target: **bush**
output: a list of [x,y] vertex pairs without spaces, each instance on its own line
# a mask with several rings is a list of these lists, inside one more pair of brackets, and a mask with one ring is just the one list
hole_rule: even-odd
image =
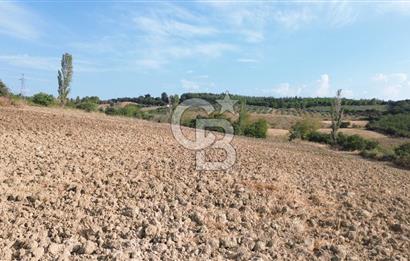
[[342,133],[339,133],[337,139],[337,144],[344,150],[353,151],[358,150],[362,151],[363,150],[370,150],[375,149],[378,145],[379,144],[375,141],[365,139],[358,135],[355,135],[347,136]]
[[8,88],[3,82],[4,81],[0,80],[0,96],[9,96],[10,92]]
[[119,109],[119,111],[120,115],[121,115],[129,117],[134,117],[141,118],[141,114],[140,107],[136,105],[130,104],[124,107]]
[[348,128],[350,126],[350,122],[342,122],[340,126],[340,128]]
[[398,165],[406,168],[410,168],[410,143],[406,143],[396,148],[394,151],[392,150],[387,149],[379,147],[379,146],[373,149],[369,150],[364,150],[359,154],[364,157],[382,161],[391,161]]
[[145,113],[141,112],[140,107],[136,105],[132,104],[129,104],[122,108],[117,108],[112,106],[105,109],[105,114],[110,115],[124,116],[127,117],[143,118],[144,114]]
[[258,138],[266,138],[268,127],[266,120],[262,119],[259,120],[247,126],[244,130],[244,135],[246,136]]
[[364,150],[360,152],[360,155],[366,158],[369,158],[374,159],[380,161],[391,161],[395,160],[396,157],[394,151],[392,150],[385,149],[378,146],[378,147],[375,148],[370,150]]
[[393,114],[408,113],[410,113],[410,99],[406,99],[408,100],[404,100],[395,102],[389,102],[388,109],[389,112]]
[[405,156],[403,157],[398,157],[395,161],[396,164],[403,167],[410,169],[410,156]]
[[296,138],[303,139],[307,139],[308,135],[312,133],[317,131],[320,127],[320,125],[321,125],[319,120],[314,118],[306,118],[304,119],[299,121],[291,127],[290,133],[289,140],[298,139]]
[[331,135],[329,134],[317,132],[316,131],[311,133],[307,136],[308,141],[315,142],[327,144],[331,144]]
[[410,143],[406,143],[396,148],[395,151],[396,155],[400,157],[406,156],[410,156]]
[[112,105],[111,107],[107,107],[104,111],[105,114],[110,115],[118,115],[117,112],[117,111]]
[[389,135],[396,136],[406,137],[410,137],[410,113],[405,114],[387,115],[383,116],[376,120],[370,122],[367,126],[368,129],[384,133]]
[[36,104],[47,107],[53,105],[55,102],[54,96],[41,92],[36,94],[32,97],[31,101]]
[[250,115],[247,111],[246,106],[246,101],[242,100],[241,101],[239,115],[238,120],[233,123],[233,126],[235,135],[245,135],[244,132],[246,128],[250,125]]
[[82,102],[76,105],[76,108],[79,109],[83,110],[87,112],[97,111],[98,107],[98,104],[96,103],[94,103],[90,101],[85,101],[87,102]]
[[[187,119],[181,122],[181,125],[186,126],[192,128],[197,128],[197,120],[202,119],[223,119],[229,122],[230,124],[230,120],[222,114],[210,114],[209,116],[197,115],[196,118],[192,119]],[[222,133],[226,133],[225,128],[222,126],[208,126],[204,128],[206,129],[204,130],[220,132]],[[235,134],[239,135],[240,134],[228,132],[228,134]]]
[[[100,103],[100,98],[96,96],[87,96],[83,98],[78,102],[77,100],[77,103],[86,102],[88,102],[98,104]],[[78,97],[77,99],[79,99]]]
[[395,163],[403,167],[410,168],[410,143],[405,143],[407,144],[404,144],[395,149],[396,158]]

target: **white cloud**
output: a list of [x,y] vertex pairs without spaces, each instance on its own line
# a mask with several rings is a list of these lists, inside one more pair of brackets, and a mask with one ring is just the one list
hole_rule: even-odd
[[[181,79],[181,82],[180,80],[183,89],[190,92],[195,92],[200,90],[203,91],[210,91],[211,88],[215,87],[215,83],[206,81],[205,79],[209,78],[207,77],[205,77],[197,76],[195,80],[187,79]],[[202,81],[199,80],[202,79]]]
[[342,92],[342,96],[351,99],[349,98],[354,98],[354,91],[350,89],[343,89]]
[[381,74],[377,74],[374,76],[372,78],[373,81],[385,81],[387,80],[387,76],[385,74],[379,73]]
[[408,98],[410,97],[410,81],[408,75],[405,73],[398,73],[386,74],[380,73],[371,78],[375,85],[375,94],[379,96],[384,99],[398,100]]
[[259,61],[259,60],[251,58],[238,58],[236,61],[240,63],[258,63]]
[[59,62],[58,58],[44,57],[36,56],[32,56],[25,54],[23,55],[0,55],[0,62],[2,62],[11,66],[15,66],[15,67],[31,69],[37,70],[54,71],[58,68],[59,64]]
[[319,80],[317,81],[319,86],[316,92],[316,96],[321,97],[328,97],[330,94],[330,78],[328,74],[323,74]]
[[243,30],[239,32],[244,36],[246,41],[250,43],[258,43],[263,41],[265,37],[263,32],[259,31]]
[[158,17],[139,16],[133,19],[137,25],[139,29],[153,35],[158,37],[163,36],[176,36],[186,38],[190,38],[196,36],[200,36],[211,35],[217,33],[217,30],[211,27],[191,24],[178,21],[169,18],[165,19],[161,19]]
[[88,52],[94,54],[98,53],[105,54],[109,53],[117,56],[124,55],[124,50],[129,49],[131,45],[135,45],[135,42],[131,40],[131,39],[128,35],[121,33],[116,33],[116,34],[99,37],[93,40],[73,42],[68,44],[71,49],[73,49],[73,52]]
[[271,19],[272,13],[272,5],[264,3],[246,3],[224,2],[207,1],[201,3],[211,9],[207,11],[213,15],[209,17],[216,24],[223,29],[219,30],[235,36],[246,42],[253,43],[257,43],[262,42],[265,38],[265,28]]
[[355,22],[357,19],[359,15],[359,10],[357,6],[353,6],[350,1],[342,0],[336,0],[326,4],[325,9],[326,17],[329,22],[330,25],[336,27],[341,27],[349,25]]
[[392,1],[388,2],[384,2],[380,3],[376,6],[377,10],[380,14],[389,14],[394,13],[404,15],[410,15],[410,3],[407,1]]
[[41,19],[34,14],[26,8],[19,4],[13,2],[7,1],[2,1],[0,4],[0,34],[2,34],[14,37],[28,40],[32,40],[36,39],[40,36],[39,25]]
[[281,97],[289,97],[300,96],[303,89],[303,87],[290,87],[292,86],[288,83],[282,83],[277,86],[273,88],[273,93]]
[[305,25],[309,23],[315,18],[313,14],[307,9],[301,9],[303,10],[283,11],[277,11],[275,15],[274,16],[275,21],[282,25],[286,28],[294,30],[298,29],[303,25]]
[[388,83],[401,84],[405,83],[408,79],[408,78],[407,74],[403,73],[399,73],[385,74],[381,73],[372,78],[376,81],[380,81]]
[[200,84],[196,82],[184,79],[182,79],[181,82],[182,87],[186,90],[189,91],[196,91],[200,88]]
[[136,65],[145,69],[159,69],[168,62],[164,60],[150,59],[141,59],[136,61]]
[[215,42],[210,43],[200,44],[191,44],[187,46],[182,46],[185,44],[181,42],[180,46],[166,46],[162,47],[158,46],[157,48],[149,50],[153,56],[161,56],[164,60],[179,59],[194,57],[197,57],[201,59],[217,58],[227,52],[235,51],[238,48],[235,46],[230,44]]
[[[14,67],[20,70],[31,69],[29,70],[44,71],[48,71],[57,72],[60,68],[60,57],[35,56],[24,54],[17,54],[13,55],[0,55],[0,65],[4,64],[8,67]],[[94,62],[76,58],[73,61],[74,72],[103,72],[124,70],[128,70],[129,66],[117,66],[112,64],[108,67],[105,67],[99,64]]]
[[[177,3],[170,3],[162,2],[154,7],[149,6],[135,10],[127,10],[121,19],[114,19],[119,27],[124,27],[135,31],[125,34],[117,33],[96,39],[92,42],[75,43],[70,45],[75,49],[93,54],[98,53],[109,53],[115,56],[119,63],[123,61],[123,66],[134,66],[138,68],[159,69],[166,65],[185,59],[194,59],[198,61],[220,58],[227,54],[239,53],[256,57],[263,57],[264,48],[258,48],[260,43],[268,39],[275,39],[280,38],[283,32],[277,32],[278,27],[287,30],[297,30],[317,22],[322,22],[331,26],[342,26],[352,23],[357,15],[357,10],[345,1],[334,1],[324,4],[275,5],[271,3],[262,2],[254,3],[240,3],[229,1],[197,1],[194,8],[187,8]],[[257,59],[245,57],[239,57],[235,62],[244,63],[257,63]]]
[[219,57],[228,52],[237,51],[237,45],[219,40],[215,37],[221,32],[213,26],[212,19],[206,19],[193,11],[168,3],[163,3],[165,8],[159,8],[146,10],[142,13],[134,14],[132,19],[134,28],[138,30],[138,43],[139,51],[133,53],[134,57],[139,55],[137,65],[152,69],[158,69],[168,63],[183,59],[189,59],[194,58],[197,60],[214,59]]
[[209,43],[207,44],[200,44],[192,48],[193,52],[202,55],[209,57],[216,57],[221,56],[224,52],[236,50],[236,46],[230,44],[222,43]]

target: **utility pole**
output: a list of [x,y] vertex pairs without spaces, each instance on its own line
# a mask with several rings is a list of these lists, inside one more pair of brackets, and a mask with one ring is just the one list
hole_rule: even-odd
[[23,96],[24,93],[23,93],[25,89],[25,79],[24,74],[22,74],[22,78],[18,79],[22,82],[21,83],[20,95]]

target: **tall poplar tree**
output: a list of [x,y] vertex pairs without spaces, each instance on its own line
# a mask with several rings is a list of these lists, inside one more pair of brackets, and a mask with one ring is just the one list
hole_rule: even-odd
[[70,85],[72,78],[73,73],[72,56],[71,54],[66,53],[62,55],[61,66],[61,70],[58,71],[58,98],[60,102],[61,106],[65,106],[68,96],[70,92]]

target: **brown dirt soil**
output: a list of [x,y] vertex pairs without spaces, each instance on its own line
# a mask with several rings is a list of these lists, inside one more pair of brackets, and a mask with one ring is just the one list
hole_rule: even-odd
[[28,108],[0,108],[0,260],[130,260],[221,260],[225,259],[254,260],[406,260],[410,258],[409,248],[410,198],[409,191],[410,171],[398,169],[388,165],[330,151],[326,149],[299,143],[290,143],[235,137],[233,144],[237,151],[237,162],[230,171],[196,171],[194,164],[194,152],[184,149],[173,139],[169,125],[66,110]]
[[288,130],[278,129],[268,129],[267,134],[266,140],[280,142],[287,142],[289,139],[289,132]]
[[11,100],[9,98],[5,97],[0,97],[0,107],[7,107],[12,105],[11,102]]
[[[385,135],[380,133],[369,130],[358,129],[342,128],[343,129],[339,129],[339,131],[347,135],[357,135],[361,136],[365,138],[372,139],[376,139],[374,140],[381,139],[389,137]],[[320,132],[326,133],[330,133],[331,131],[331,129],[325,128],[323,129],[319,129]]]
[[268,114],[264,114],[250,113],[250,119],[251,121],[255,121],[261,119],[262,119],[266,120],[271,128],[289,130],[298,120],[302,119],[302,117],[290,115],[286,115]]
[[[368,123],[368,121],[364,120],[344,120],[351,123],[350,124],[349,128],[365,128],[365,127]],[[330,128],[331,126],[331,121],[327,120],[323,121],[322,120],[322,124],[324,128]]]

